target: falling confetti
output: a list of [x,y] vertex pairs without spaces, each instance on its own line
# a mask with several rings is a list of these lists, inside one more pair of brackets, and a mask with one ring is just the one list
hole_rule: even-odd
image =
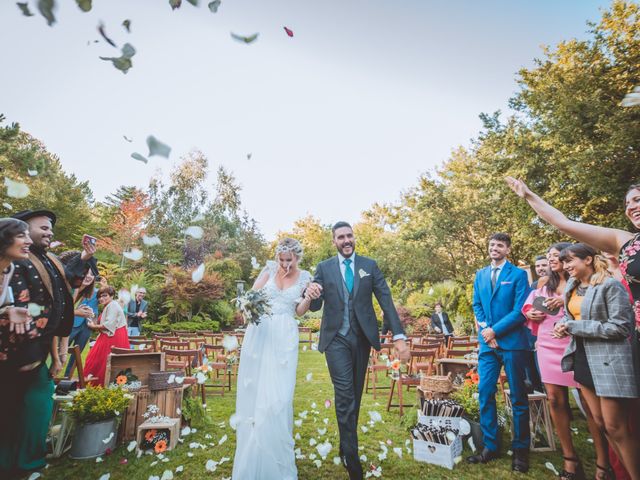
[[237,337],[228,335],[225,335],[223,338],[222,344],[226,351],[233,351],[237,350],[239,346]]
[[231,32],[231,36],[234,40],[248,44],[250,44],[257,40],[259,33],[256,33],[252,35],[248,36],[244,36],[235,34],[236,33]]
[[148,164],[148,159],[139,153],[137,152],[135,152],[131,154],[131,157],[146,164],[147,162]]
[[131,22],[129,19],[125,19],[122,23],[122,26],[126,29],[128,33],[131,33]]
[[192,280],[194,283],[198,283],[203,279],[205,272],[205,265],[206,264],[202,263],[192,272]]
[[133,248],[129,251],[127,251],[123,252],[123,256],[128,259],[133,261],[137,261],[141,260],[143,256],[143,252],[136,248]]
[[92,0],[76,0],[76,2],[79,8],[84,12],[88,12],[91,10],[92,6]]
[[142,236],[143,244],[147,246],[156,246],[161,245],[161,241],[159,237],[157,236],[149,236],[145,234],[145,235]]
[[111,61],[116,69],[121,70],[125,75],[132,66],[131,58],[137,53],[135,49],[130,43],[126,43],[121,50],[122,54],[120,57],[104,57],[100,56],[99,59],[107,61]]
[[123,137],[127,142],[132,143],[133,141],[134,140],[130,138],[125,135],[123,135]]
[[7,187],[7,196],[20,199],[28,196],[30,192],[29,188],[26,184],[19,182],[13,180],[7,177],[5,177],[4,185]]
[[251,262],[252,268],[256,270],[260,268],[260,264],[258,263],[256,258],[255,257],[251,257]]
[[218,9],[219,8],[221,4],[221,0],[213,0],[215,1],[211,1],[208,5],[209,10],[213,13],[217,13]]
[[284,25],[284,30],[289,37],[293,37],[294,35],[293,31],[287,27],[285,26]]
[[[35,303],[29,303],[27,307],[28,312],[30,316],[35,318],[36,317],[40,315],[44,309],[44,307]],[[109,442],[104,442],[107,443]]]
[[49,26],[52,26],[56,21],[53,11],[55,4],[55,0],[38,0],[37,4],[38,10],[42,16],[46,19]]
[[102,37],[106,42],[112,46],[117,48],[117,46],[115,42],[108,37],[105,30],[105,26],[103,22],[102,22],[97,26],[98,31]]
[[21,11],[23,15],[29,17],[35,15],[29,10],[28,3],[24,3],[16,2],[17,5]]
[[146,140],[149,151],[149,157],[157,155],[167,158],[169,157],[171,151],[171,147],[164,143],[160,141],[152,135],[149,135]]
[[187,236],[190,236],[195,239],[200,239],[203,237],[204,231],[202,227],[196,226],[191,226],[184,230],[184,234]]

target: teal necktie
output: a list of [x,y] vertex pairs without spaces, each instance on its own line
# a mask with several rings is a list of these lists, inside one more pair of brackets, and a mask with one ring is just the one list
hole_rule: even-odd
[[353,271],[350,267],[352,260],[350,259],[346,259],[342,262],[345,266],[345,283],[350,294],[353,290],[354,280],[354,276]]

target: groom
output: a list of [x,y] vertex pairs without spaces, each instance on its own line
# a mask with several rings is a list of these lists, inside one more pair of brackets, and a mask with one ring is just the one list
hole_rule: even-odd
[[390,291],[382,273],[373,259],[355,255],[355,237],[351,226],[345,222],[338,222],[332,228],[333,242],[339,254],[317,265],[314,281],[307,289],[312,299],[310,311],[318,311],[324,305],[318,350],[324,353],[334,387],[336,411],[340,436],[340,456],[351,480],[364,478],[358,452],[357,424],[362,393],[371,347],[380,350],[378,324],[373,307],[372,296],[376,297],[391,328],[397,356],[405,363],[410,356],[403,329],[393,303]]

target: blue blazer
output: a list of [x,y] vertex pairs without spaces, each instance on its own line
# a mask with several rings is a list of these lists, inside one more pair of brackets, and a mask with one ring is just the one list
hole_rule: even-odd
[[[478,325],[479,333],[483,328],[490,327],[495,331],[498,346],[504,350],[530,350],[530,340],[527,327],[524,325],[526,320],[521,311],[530,290],[526,272],[510,263],[506,262],[499,275],[495,289],[492,293],[491,284],[491,266],[487,266],[476,273],[474,284],[473,309]],[[479,335],[480,352],[493,350],[484,341],[481,335]]]

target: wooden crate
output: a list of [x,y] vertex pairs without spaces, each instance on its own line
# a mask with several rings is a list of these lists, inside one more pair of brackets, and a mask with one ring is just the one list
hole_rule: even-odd
[[119,440],[124,443],[136,439],[138,427],[145,422],[144,414],[147,410],[148,405],[156,405],[159,409],[159,415],[170,417],[178,420],[178,427],[180,427],[181,416],[178,412],[178,409],[182,410],[182,401],[186,385],[185,387],[166,390],[150,391],[145,388],[136,392],[131,392],[134,396],[124,414],[119,430]]
[[165,370],[165,352],[137,352],[133,349],[131,354],[109,354],[107,361],[105,376],[105,386],[114,380],[117,374],[127,368],[131,368],[132,373],[137,376],[143,387],[149,384],[149,372],[157,372]]
[[169,430],[169,441],[167,446],[167,450],[172,450],[177,445],[180,433],[180,419],[172,419],[164,422],[154,422],[146,421],[138,426],[136,439],[139,450],[142,444],[143,437],[146,431],[154,429],[157,430]]

